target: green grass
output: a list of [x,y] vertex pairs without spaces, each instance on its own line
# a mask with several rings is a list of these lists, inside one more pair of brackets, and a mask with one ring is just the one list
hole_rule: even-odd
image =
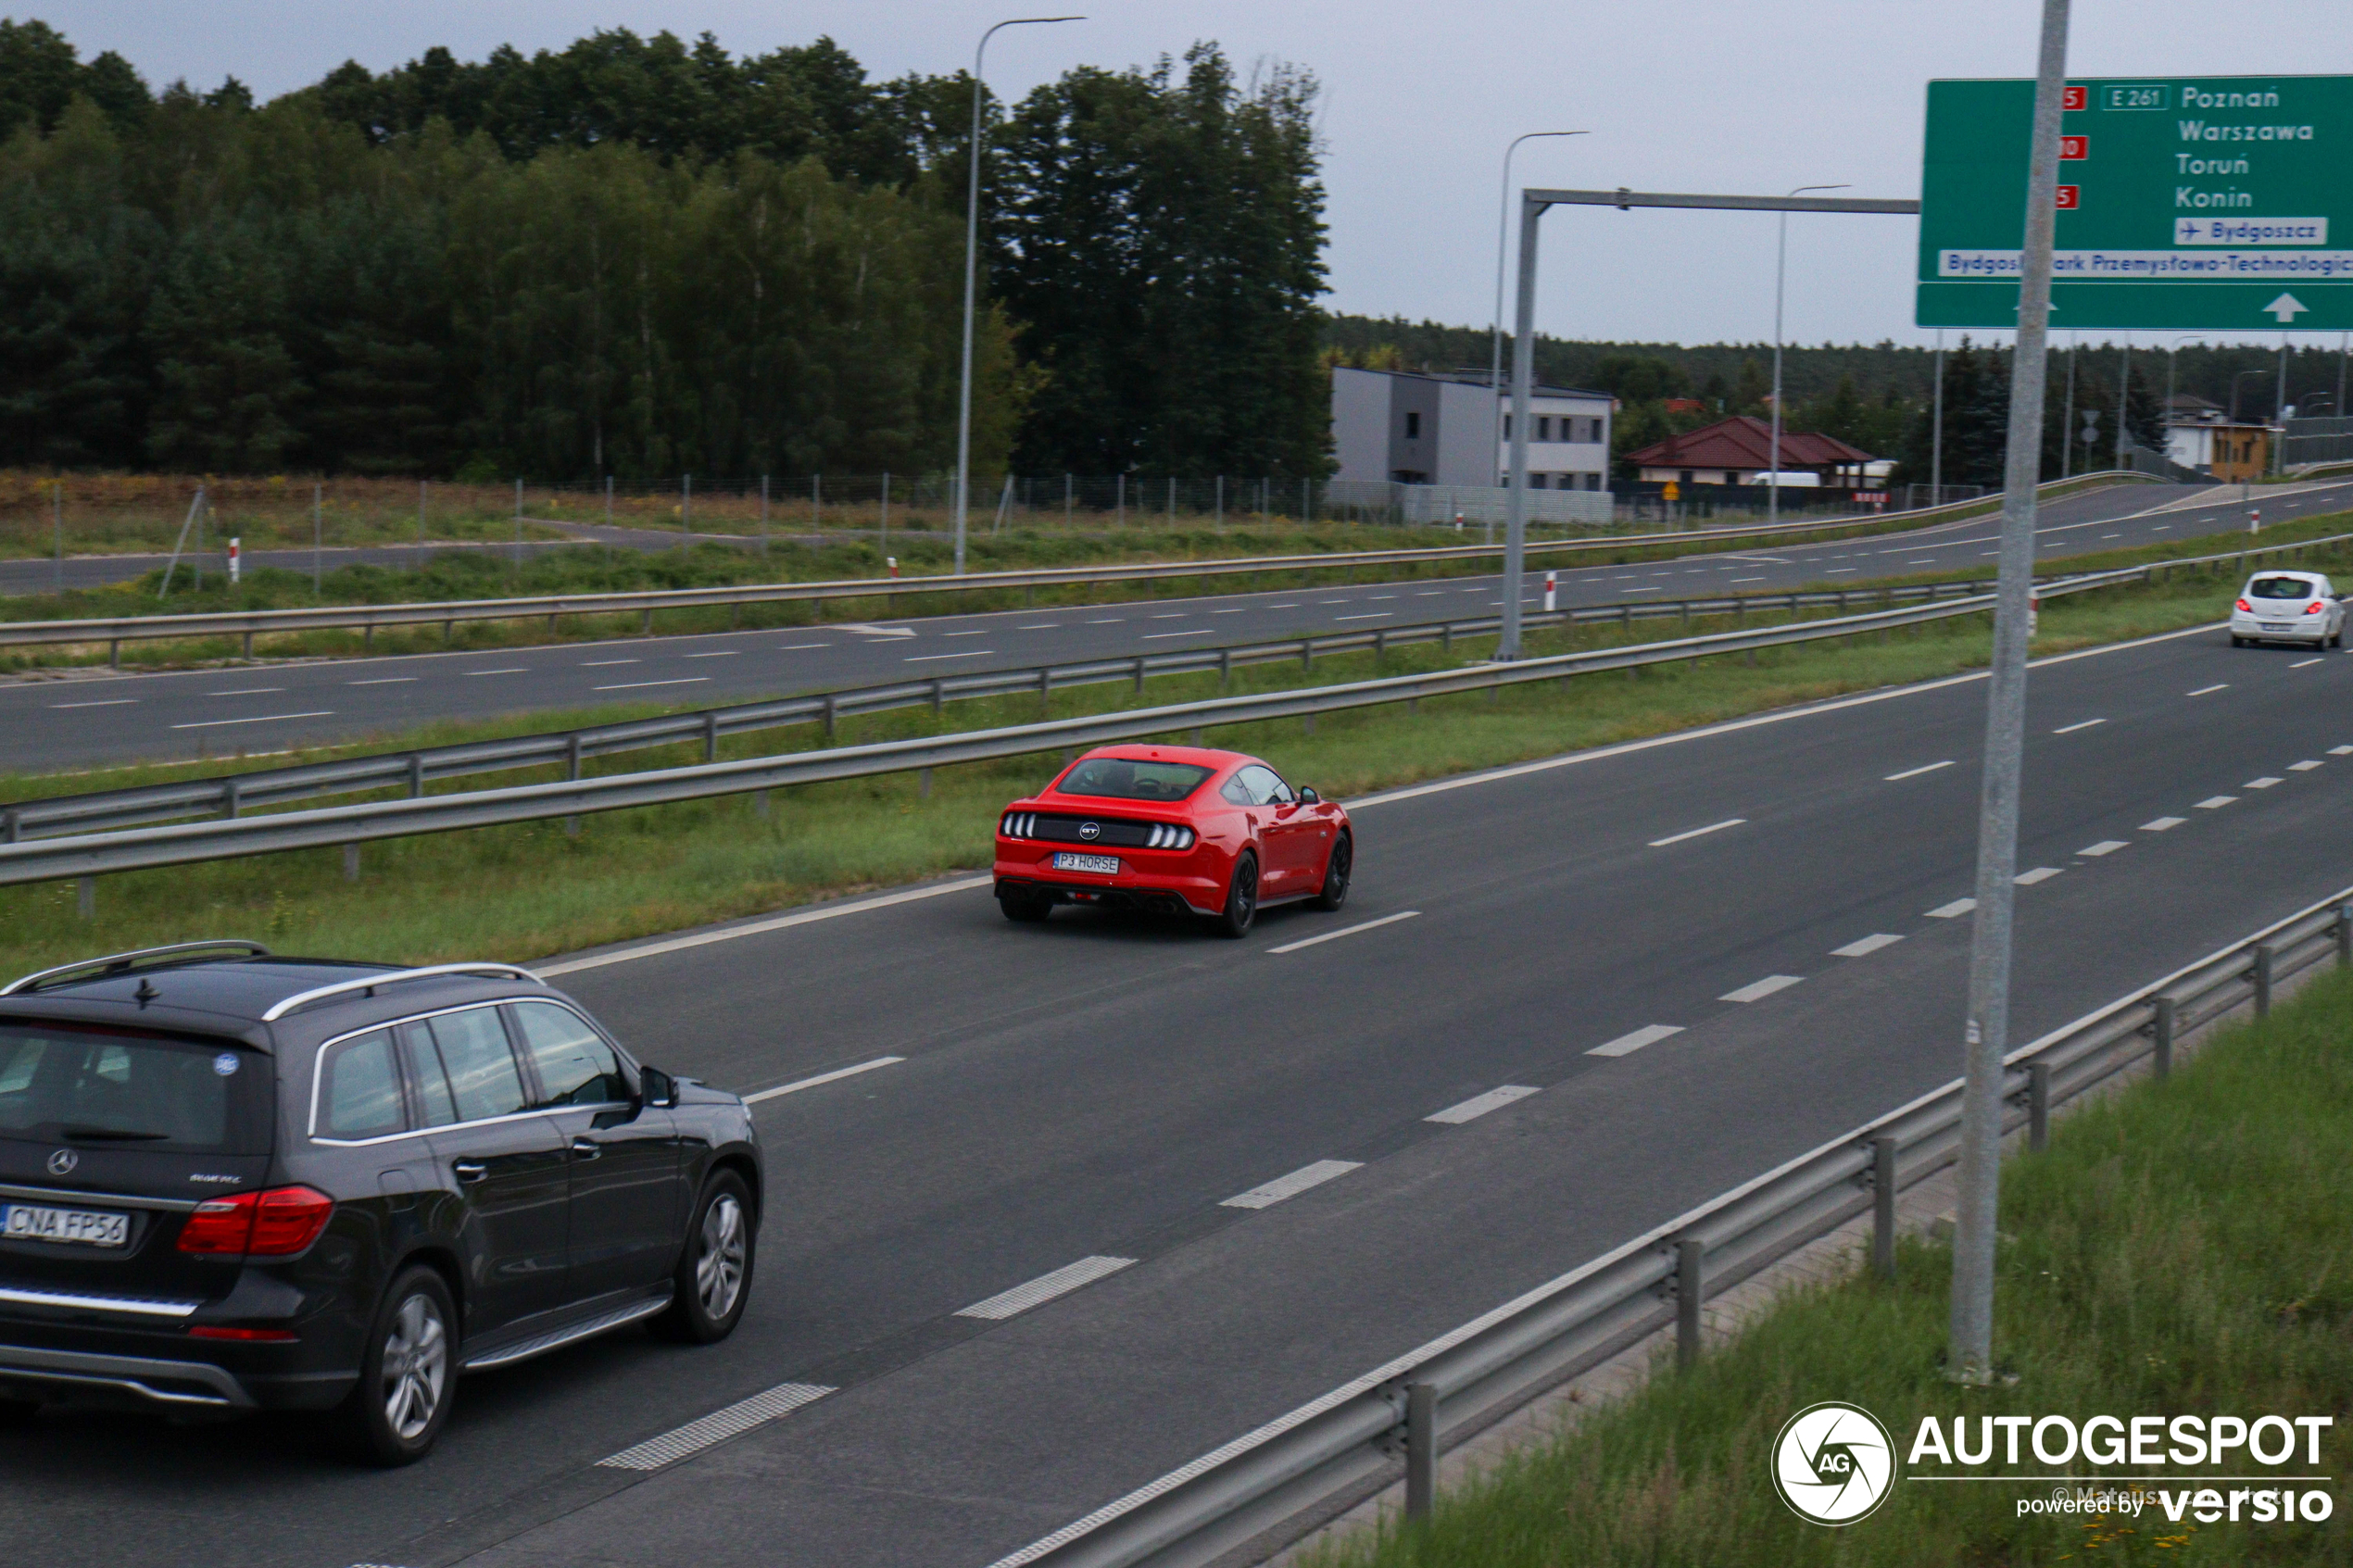
[[[552,822],[427,836],[367,847],[361,882],[344,881],[339,850],[323,848],[101,878],[94,922],[78,920],[70,882],[0,888],[0,972],[10,974],[91,953],[223,934],[252,936],[285,949],[427,961],[470,957],[520,960],[988,863],[994,817],[1004,802],[1038,785],[1055,759],[1044,757],[938,770],[926,797],[912,774],[778,791],[768,817],[745,797],[587,817],[576,839]],[[1766,651],[1753,668],[1739,657],[1514,688],[1321,717],[1312,737],[1298,720],[1214,730],[1211,743],[1265,755],[1293,779],[1340,796],[1696,726],[1768,709],[1940,676],[1983,663],[1986,622],[1972,616],[1889,636]],[[2100,592],[2046,606],[2037,650],[2047,653],[2167,631],[2214,618],[2211,581]],[[843,721],[838,744],[1030,721],[1038,715],[1033,696],[954,703],[940,719],[919,708]],[[232,771],[220,762],[0,780],[0,799],[15,800]],[[1216,695],[1215,676],[1155,678],[1140,699],[1120,683],[1056,694],[1059,716],[1164,705]],[[1275,690],[1367,677],[1375,671],[1370,655],[1322,659],[1309,674],[1290,664],[1237,670],[1235,690]],[[814,725],[728,738],[723,758],[807,748],[820,740]],[[1656,638],[1655,624],[1531,637],[1530,653]],[[442,726],[416,739],[439,743],[560,727],[566,716],[540,715],[495,724]],[[699,760],[698,745],[631,753],[588,766],[591,775]],[[1450,667],[1436,646],[1392,650],[1387,673]],[[447,789],[553,778],[554,770],[521,770]],[[312,760],[381,746],[324,747],[271,762]],[[1450,659],[1459,664],[1480,647],[1459,646]]]
[[1725,1348],[1680,1375],[1663,1361],[1643,1387],[1441,1500],[1430,1524],[1327,1545],[1309,1558],[1316,1568],[1969,1568],[1996,1564],[2342,1564],[2353,1559],[2343,1483],[2330,1486],[2337,1513],[2325,1524],[2172,1524],[2153,1501],[2137,1518],[2016,1516],[2019,1498],[2049,1495],[2049,1485],[1904,1485],[1867,1520],[1839,1530],[1799,1522],[1768,1482],[1770,1446],[1789,1415],[1822,1399],[1854,1402],[1880,1417],[1906,1454],[1922,1417],[2026,1415],[2334,1415],[2318,1468],[2296,1463],[2274,1474],[2344,1474],[2353,1401],[2353,1190],[2345,1158],[2353,1141],[2353,976],[2330,975],[2260,1023],[2226,1032],[2167,1082],[2145,1082],[2059,1123],[2047,1152],[2014,1158],[2004,1166],[1995,1353],[2015,1382],[1969,1390],[1944,1380],[1950,1249],[1929,1241],[1904,1245],[1893,1285],[1865,1275],[1791,1293]]

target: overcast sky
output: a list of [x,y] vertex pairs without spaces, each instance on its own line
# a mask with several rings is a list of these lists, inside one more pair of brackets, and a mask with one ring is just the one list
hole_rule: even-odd
[[[1323,82],[1332,309],[1485,325],[1491,318],[1502,148],[1522,131],[1590,130],[1591,135],[1523,145],[1515,184],[1743,193],[1844,182],[1856,195],[1918,196],[1924,82],[1931,76],[2031,76],[2040,0],[1091,0],[1030,8],[997,0],[415,0],[365,6],[291,0],[50,0],[33,9],[89,55],[117,49],[158,87],[180,76],[205,89],[233,72],[266,97],[308,82],[348,57],[382,70],[439,44],[472,60],[504,41],[532,52],[601,28],[713,34],[738,54],[831,35],[878,77],[958,69],[988,23],[1012,16],[1085,9],[1091,20],[999,33],[987,72],[996,91],[1012,97],[1078,63],[1123,68],[1214,38],[1240,64],[1280,58],[1306,66]],[[1683,342],[1764,341],[1772,333],[1773,219],[1760,216],[1557,208],[1548,220],[1539,325],[1563,336]],[[2353,73],[2347,0],[2076,0],[2070,61],[2072,76]],[[1801,217],[1791,220],[1787,327],[1791,341],[1929,341],[1910,321],[1916,224],[1910,218]]]

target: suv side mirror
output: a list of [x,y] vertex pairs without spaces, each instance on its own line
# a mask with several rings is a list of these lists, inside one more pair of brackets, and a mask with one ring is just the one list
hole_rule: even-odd
[[1298,792],[1299,802],[1302,805],[1315,805],[1321,803],[1321,797],[1314,787],[1302,785]]
[[641,1069],[639,1097],[641,1105],[648,1108],[663,1109],[674,1108],[677,1102],[677,1086],[674,1078],[657,1069],[647,1067]]

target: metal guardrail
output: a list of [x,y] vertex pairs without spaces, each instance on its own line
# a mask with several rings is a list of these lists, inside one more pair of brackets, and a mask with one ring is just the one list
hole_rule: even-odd
[[[256,635],[441,623],[447,633],[459,622],[547,618],[552,631],[559,617],[589,614],[640,614],[648,634],[656,610],[783,602],[809,602],[1126,582],[1147,582],[1502,558],[1504,546],[1485,544],[1315,555],[1038,569],[938,577],[848,580],[492,599],[72,620],[0,622],[0,647],[107,643],[118,657],[120,643],[131,640],[241,635],[248,651]],[[1910,520],[1924,522],[1986,502],[1982,497],[1906,513],[1761,527],[1684,531],[1529,543],[1530,553],[1557,553],[1779,538]],[[2121,470],[2053,483],[2080,486],[2087,481],[2128,481],[2142,477]]]
[[[418,797],[428,782],[552,764],[566,765],[574,779],[584,759],[699,739],[713,762],[720,738],[805,722],[821,722],[829,740],[839,717],[926,705],[937,711],[949,701],[1037,693],[1043,703],[1057,689],[1153,677],[1229,671],[1236,667],[1360,652],[1494,634],[1502,622],[1491,616],[1224,646],[1044,665],[841,690],[492,741],[465,743],[0,805],[0,843],[208,815],[233,818],[249,809],[321,796],[400,788]],[[1589,624],[1631,625],[1640,621],[1783,612],[1874,603],[1935,602],[1984,590],[1978,584],[1960,583],[1621,602],[1529,614],[1523,623],[1532,628]]]
[[[1833,618],[1318,687],[1242,696],[1030,724],[578,780],[0,844],[0,885],[265,854],[745,794],[792,785],[1030,755],[1230,724],[1309,716],[1842,636],[1987,612],[1994,599],[1982,596]],[[2144,568],[2045,587],[2045,597],[2141,578]]]
[[[424,748],[0,806],[0,847],[38,837],[213,815],[233,819],[249,809],[321,796],[404,787],[414,799],[431,781],[562,763],[575,781],[585,759],[701,739],[707,762],[715,761],[719,738],[803,722],[822,722],[829,739],[838,718],[910,707],[1036,692],[1043,702],[1056,689],[1151,677],[1217,670],[1346,653],[1492,634],[1501,621],[1486,617],[1252,644],[1061,664],[843,690],[515,738]],[[1833,608],[1843,615],[1854,602],[1936,602],[1978,589],[1975,583],[1933,583],[1613,603],[1529,615],[1529,627],[1617,623],[1713,616]],[[2040,586],[2052,595],[2133,580],[2155,581],[2174,569],[2253,561],[2353,540],[2352,533],[2165,562]]]
[[[1195,1568],[1319,1502],[1388,1484],[1403,1460],[1409,1497],[1429,1498],[1437,1452],[1529,1399],[1672,1323],[1684,1365],[1698,1357],[1703,1302],[1867,1211],[1873,1214],[1873,1266],[1892,1273],[1897,1194],[1957,1160],[1963,1084],[1960,1079],[1824,1144],[1104,1506],[991,1566],[1002,1568]],[[2025,1128],[2031,1148],[2045,1141],[2050,1110],[2147,1057],[2159,1075],[2170,1071],[2174,1043],[2192,1030],[2249,1003],[2260,1017],[2283,981],[2328,960],[2353,967],[2353,886],[2013,1051],[2006,1060],[2005,1133]]]
[[[613,810],[1048,752],[1237,723],[1314,715],[1785,645],[1824,640],[1990,611],[1994,596],[1976,596],[1845,616],[1292,691],[1243,696],[1031,724],[610,776],[215,821],[0,843],[0,885],[204,861]],[[2089,574],[2038,585],[2039,599],[2157,579],[2173,569],[2293,553],[2353,538],[2348,534]],[[1103,678],[1126,678],[1136,666],[1132,658],[1102,663]]]

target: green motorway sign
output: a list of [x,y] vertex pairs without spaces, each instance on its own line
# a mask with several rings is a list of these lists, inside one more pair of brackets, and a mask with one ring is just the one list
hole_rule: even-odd
[[[2353,76],[2084,80],[2067,87],[2054,268],[2052,329],[2327,330],[2353,328]],[[1929,83],[1916,320],[1929,327],[2015,328],[2034,82],[1979,79]]]

